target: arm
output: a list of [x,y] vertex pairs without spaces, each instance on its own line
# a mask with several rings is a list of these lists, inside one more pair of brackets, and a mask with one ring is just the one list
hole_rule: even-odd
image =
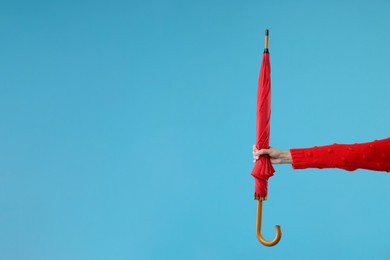
[[339,168],[350,171],[353,171],[357,169],[364,169],[378,171],[390,171],[390,138],[380,140],[376,140],[372,142],[352,144],[337,144],[308,148],[290,149],[293,161],[292,165],[294,169],[317,168]]
[[294,169],[317,168],[340,168],[345,170],[352,171],[360,168],[365,169],[379,171],[385,171],[390,172],[390,138],[378,140],[372,142],[356,144],[335,144],[326,146],[322,146],[310,148],[302,148],[290,149],[290,151],[282,151],[275,148],[257,150],[254,146],[253,151],[254,160],[256,160],[262,155],[269,155],[272,163],[276,164],[287,163],[291,163]]

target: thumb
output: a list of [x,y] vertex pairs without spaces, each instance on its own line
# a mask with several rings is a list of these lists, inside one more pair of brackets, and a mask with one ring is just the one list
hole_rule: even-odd
[[269,150],[271,149],[262,149],[258,152],[262,155],[269,155],[271,151]]

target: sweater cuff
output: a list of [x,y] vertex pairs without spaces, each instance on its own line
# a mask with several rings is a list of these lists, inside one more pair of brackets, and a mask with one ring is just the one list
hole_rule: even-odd
[[304,149],[290,149],[290,151],[292,159],[292,165],[293,169],[303,169],[307,168],[307,161]]

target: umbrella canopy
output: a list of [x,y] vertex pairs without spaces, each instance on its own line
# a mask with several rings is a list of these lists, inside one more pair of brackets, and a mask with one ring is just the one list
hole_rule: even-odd
[[[269,148],[270,132],[271,97],[270,59],[270,55],[268,49],[268,29],[266,32],[266,47],[263,54],[262,62],[258,81],[258,85],[256,123],[256,149],[265,149]],[[268,184],[268,179],[272,176],[275,171],[271,163],[268,155],[262,155],[256,162],[252,174],[255,179],[255,192],[254,196],[256,200],[267,200]]]

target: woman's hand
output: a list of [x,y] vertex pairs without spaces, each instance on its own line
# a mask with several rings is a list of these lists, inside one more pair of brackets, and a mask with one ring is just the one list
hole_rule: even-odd
[[292,160],[290,151],[282,151],[275,148],[270,147],[269,149],[262,149],[258,150],[254,144],[253,147],[253,154],[254,162],[259,159],[260,156],[264,155],[268,155],[270,158],[272,164],[291,164]]

